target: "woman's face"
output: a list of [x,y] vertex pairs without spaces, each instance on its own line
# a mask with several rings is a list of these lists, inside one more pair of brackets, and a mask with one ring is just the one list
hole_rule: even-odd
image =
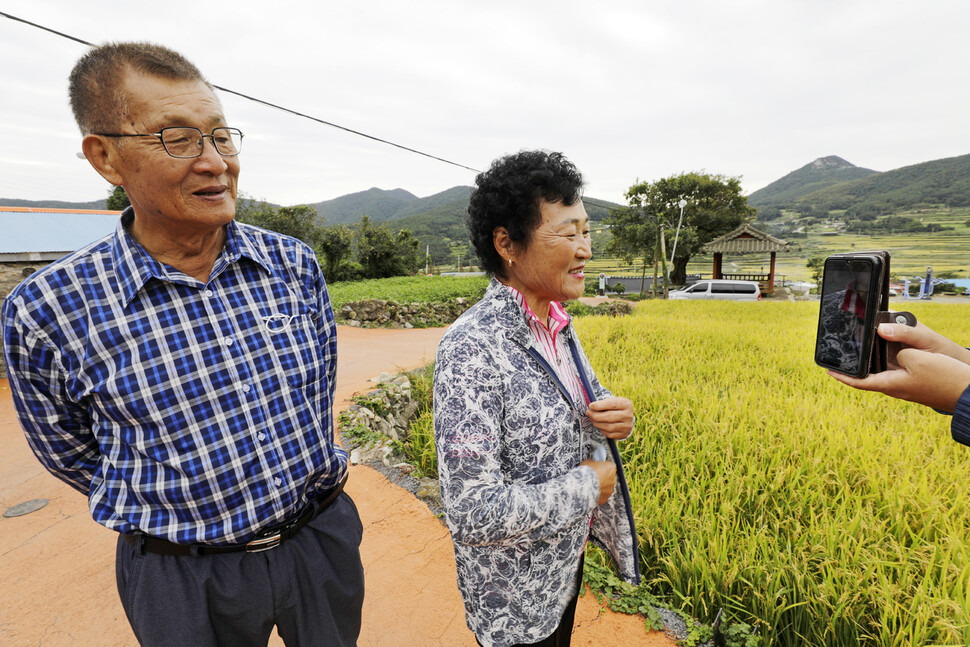
[[576,299],[584,293],[584,269],[586,261],[591,257],[591,248],[588,216],[581,200],[569,207],[561,202],[552,203],[541,200],[540,204],[541,222],[533,234],[527,248],[516,247],[512,264],[505,268],[510,283],[530,301],[546,302]]

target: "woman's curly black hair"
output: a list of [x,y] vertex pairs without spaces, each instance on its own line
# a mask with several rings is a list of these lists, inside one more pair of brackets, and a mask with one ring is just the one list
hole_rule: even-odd
[[521,151],[493,161],[489,169],[476,177],[476,187],[471,193],[467,222],[471,237],[483,270],[491,275],[505,276],[502,260],[493,243],[493,232],[498,227],[503,227],[509,232],[510,240],[526,248],[541,221],[540,200],[572,206],[582,199],[583,178],[577,168],[559,152]]

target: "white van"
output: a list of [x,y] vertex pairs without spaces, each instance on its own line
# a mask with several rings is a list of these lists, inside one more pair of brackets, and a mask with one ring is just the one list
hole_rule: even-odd
[[759,284],[754,281],[712,279],[699,281],[681,290],[669,292],[669,299],[674,300],[702,299],[745,301],[759,301],[761,297]]

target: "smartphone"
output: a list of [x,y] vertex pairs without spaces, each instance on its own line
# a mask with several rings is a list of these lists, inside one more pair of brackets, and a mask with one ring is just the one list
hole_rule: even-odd
[[854,377],[865,378],[869,373],[885,369],[885,345],[876,333],[878,312],[888,310],[888,270],[889,256],[887,252],[864,252],[857,254],[839,254],[827,257],[824,266],[815,354],[815,362],[820,366]]

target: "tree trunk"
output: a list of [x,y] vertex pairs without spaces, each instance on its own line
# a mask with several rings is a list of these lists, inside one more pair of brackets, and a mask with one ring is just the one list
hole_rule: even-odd
[[690,259],[681,257],[674,261],[671,273],[671,285],[682,285],[686,284],[686,271],[687,265]]
[[643,264],[641,274],[641,283],[639,292],[641,297],[644,295],[645,291],[644,286],[645,288],[645,279],[647,263],[646,255],[643,259]]

